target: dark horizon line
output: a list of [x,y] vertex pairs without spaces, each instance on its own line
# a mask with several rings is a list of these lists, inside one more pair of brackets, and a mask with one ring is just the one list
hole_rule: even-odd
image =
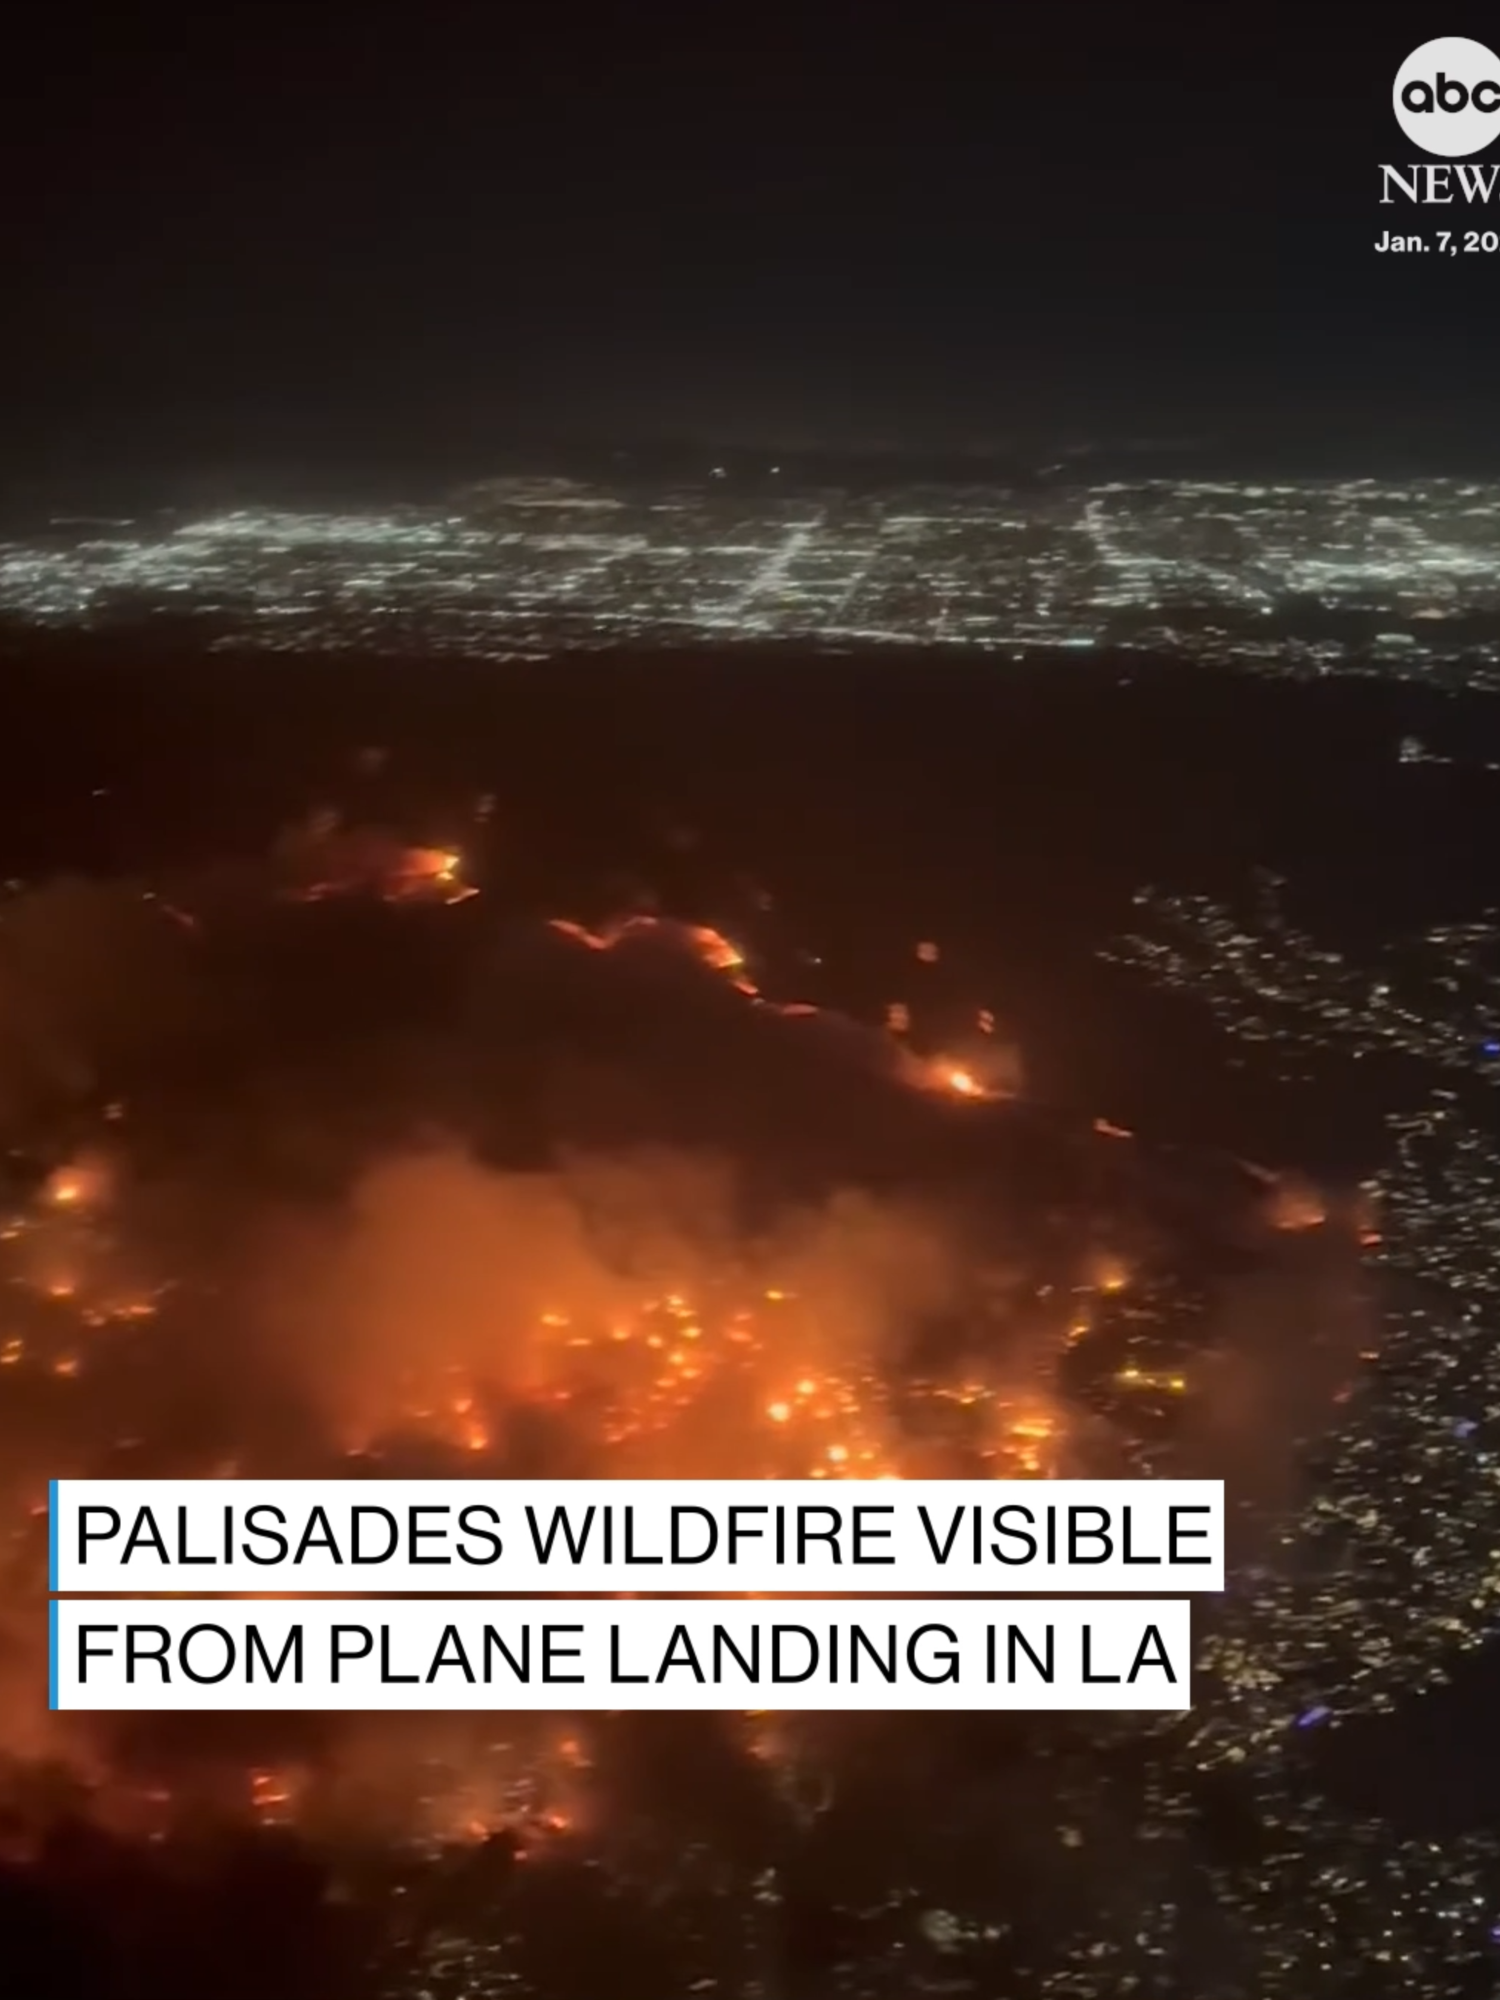
[[899,441],[755,443],[679,435],[644,441],[553,431],[456,449],[447,439],[395,440],[359,447],[310,441],[306,448],[151,454],[60,454],[28,464],[13,461],[0,481],[0,502],[8,513],[97,504],[160,506],[199,504],[214,496],[295,495],[423,502],[490,479],[551,477],[629,483],[661,479],[708,487],[719,469],[727,491],[795,489],[808,485],[1005,485],[1037,489],[1112,478],[1500,478],[1500,434],[1452,436],[1425,426],[1410,436],[1267,434],[1138,434],[1037,444],[988,440],[970,445],[904,443]]

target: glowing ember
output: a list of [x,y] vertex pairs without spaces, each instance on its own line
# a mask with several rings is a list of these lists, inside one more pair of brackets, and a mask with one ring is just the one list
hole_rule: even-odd
[[283,839],[278,856],[289,877],[289,893],[299,900],[314,902],[342,896],[374,896],[389,902],[461,902],[477,892],[462,880],[463,856],[454,850],[407,845],[392,835],[375,828],[341,829],[335,815],[318,814]]
[[83,1210],[93,1207],[104,1199],[108,1191],[109,1175],[102,1161],[96,1158],[85,1158],[57,1168],[44,1184],[43,1197],[46,1204],[55,1210]]
[[1327,1208],[1322,1196],[1312,1184],[1292,1176],[1280,1176],[1275,1183],[1270,1206],[1270,1221],[1275,1230],[1291,1233],[1300,1233],[1321,1227],[1327,1220]]

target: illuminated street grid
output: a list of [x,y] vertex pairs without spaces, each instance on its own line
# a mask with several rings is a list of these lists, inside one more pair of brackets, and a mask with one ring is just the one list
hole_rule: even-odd
[[[1476,1993],[1492,1991],[1500,1896],[1500,1843],[1480,1832],[1440,1841],[1403,1836],[1383,1821],[1341,1809],[1324,1794],[1314,1755],[1319,1736],[1362,1714],[1390,1713],[1447,1679],[1464,1653],[1493,1640],[1500,1597],[1500,1149],[1489,1135],[1500,1064],[1493,1026],[1500,985],[1500,920],[1436,927],[1361,965],[1291,929],[1263,883],[1253,917],[1197,897],[1142,892],[1139,930],[1102,954],[1167,990],[1202,1001],[1266,1079],[1312,1086],[1356,1062],[1387,1103],[1388,1160],[1352,1201],[1367,1266],[1372,1329],[1335,1400],[1334,1422],[1297,1443],[1301,1473],[1257,1559],[1241,1566],[1217,1615],[1203,1621],[1192,1714],[1178,1739],[1162,1742],[1135,1837],[1159,1854],[1163,1898],[1132,1937],[1077,1939],[1070,1967],[1045,1973],[1040,1989],[1057,1995],[1184,1992],[1189,1911],[1212,1882],[1218,1903],[1215,1992],[1227,1994]],[[1252,1853],[1216,1860],[1203,1844],[1205,1788],[1224,1784]]]
[[1500,485],[1441,480],[1389,486],[1373,481],[1285,484],[1170,482],[1011,490],[965,487],[737,494],[724,487],[610,491],[565,481],[503,480],[468,489],[445,505],[343,513],[252,510],[63,522],[0,545],[0,614],[52,626],[167,612],[212,620],[221,642],[294,649],[424,649],[498,659],[579,647],[717,640],[949,644],[1006,650],[1124,648],[1265,672],[1311,676],[1356,670],[1500,684]]

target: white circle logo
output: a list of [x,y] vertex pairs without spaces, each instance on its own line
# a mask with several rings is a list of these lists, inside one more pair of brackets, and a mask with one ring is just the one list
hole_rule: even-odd
[[1474,154],[1500,134],[1500,60],[1484,45],[1463,37],[1445,37],[1428,41],[1409,56],[1398,71],[1393,92],[1394,113],[1405,135],[1426,152],[1450,158]]

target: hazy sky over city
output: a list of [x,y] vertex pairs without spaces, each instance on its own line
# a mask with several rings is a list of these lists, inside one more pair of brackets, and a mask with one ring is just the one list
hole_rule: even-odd
[[[613,442],[672,435],[762,443],[916,444],[1329,428],[1376,436],[1487,430],[1497,412],[1485,337],[1500,264],[1484,256],[1415,268],[1378,255],[1377,163],[1412,156],[1389,110],[1394,71],[1434,25],[1414,9],[1223,9],[825,7],[789,14],[644,6],[608,13],[440,5],[65,12],[7,60],[8,236],[0,416],[17,457],[475,450],[551,430]],[[1490,33],[1474,8],[1458,7],[1441,31]]]

